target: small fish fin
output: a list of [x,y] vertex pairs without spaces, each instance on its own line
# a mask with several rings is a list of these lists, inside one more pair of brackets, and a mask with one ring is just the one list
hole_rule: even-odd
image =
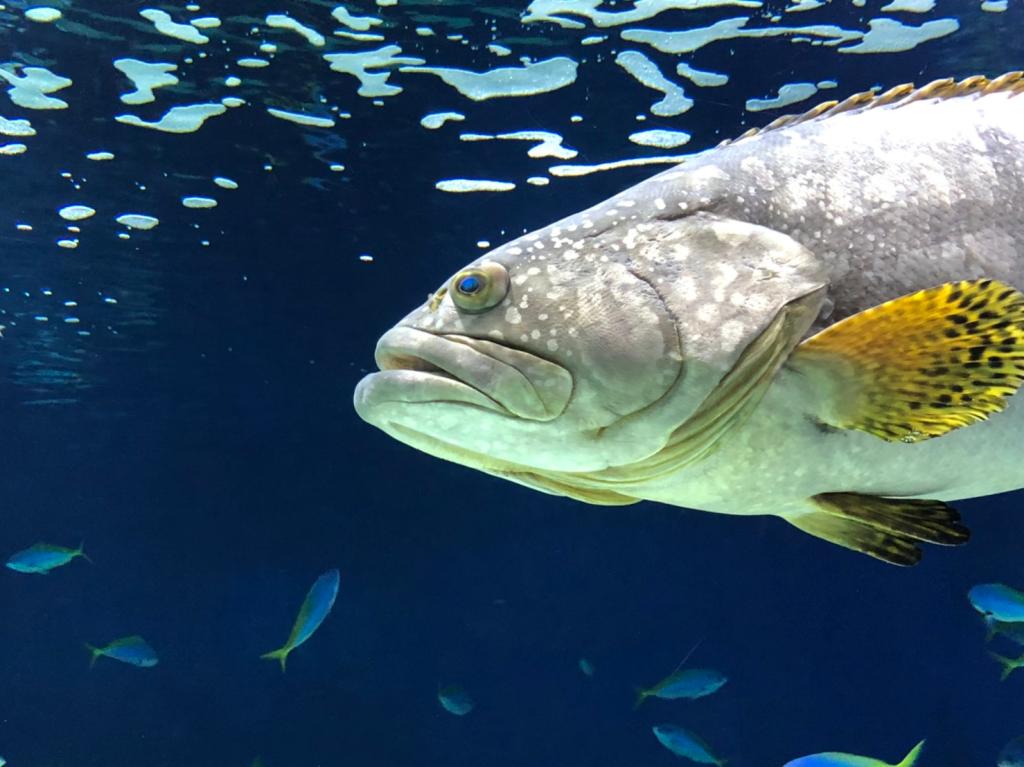
[[924,739],[914,746],[904,759],[898,763],[895,767],[914,767],[925,743]]
[[838,428],[862,430],[888,441],[914,442],[938,436],[985,419],[1006,407],[1006,399],[1024,383],[1024,294],[1004,283],[988,279],[953,282],[897,298],[841,320],[803,342],[791,356],[794,367],[824,372],[836,387],[822,421]]
[[824,493],[810,499],[818,510],[798,517],[786,518],[790,523],[807,533],[852,550],[861,552],[889,563],[904,566],[915,565],[922,556],[916,542],[920,541],[942,545],[958,545],[966,542],[971,534],[959,521],[959,516],[955,510],[938,501],[915,499],[898,499],[854,493]]
[[986,636],[985,640],[987,644],[990,642],[996,637],[999,632],[995,618],[991,616],[985,616],[984,620],[986,627]]
[[1016,659],[1009,658],[994,652],[990,651],[989,655],[1001,665],[1002,669],[1000,681],[1005,681],[1013,672],[1024,665],[1024,656]]
[[91,657],[90,658],[89,667],[90,671],[95,665],[98,659],[102,654],[101,650],[85,642],[84,646],[90,653]]
[[639,708],[650,694],[649,691],[638,687],[634,688],[636,696],[633,708],[635,710]]
[[280,664],[282,672],[286,672],[286,666],[287,658],[292,648],[286,646],[277,650],[260,655],[261,659],[272,660],[278,660]]
[[84,548],[84,540],[75,551],[74,556],[80,557],[90,564],[94,564],[93,560],[85,553]]

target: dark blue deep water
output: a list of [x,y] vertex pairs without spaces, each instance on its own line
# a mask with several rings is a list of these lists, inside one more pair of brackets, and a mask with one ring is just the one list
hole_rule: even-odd
[[[0,14],[0,76],[40,66],[73,82],[54,94],[67,108],[34,110],[0,95],[0,116],[30,120],[35,136],[0,138],[28,150],[0,158],[0,556],[40,541],[87,548],[94,565],[79,560],[44,577],[0,570],[0,754],[14,767],[157,767],[185,765],[349,766],[599,767],[683,764],[654,739],[650,726],[671,721],[696,731],[735,767],[777,767],[802,754],[839,749],[896,761],[924,737],[923,767],[982,767],[1024,729],[1024,672],[1002,683],[965,592],[979,581],[1024,585],[1020,492],[959,503],[974,538],[958,550],[930,548],[917,568],[894,568],[807,537],[776,518],[739,519],[645,503],[609,510],[547,496],[417,453],[360,421],[350,405],[353,386],[373,365],[375,339],[481,249],[600,201],[662,167],[615,170],[533,186],[524,181],[559,166],[700,150],[784,113],[879,85],[1002,72],[1024,66],[1024,9],[1014,0],[1005,12],[982,11],[976,1],[943,0],[925,13],[883,12],[877,0],[786,12],[787,3],[667,11],[639,22],[602,27],[577,14],[578,28],[519,20],[529,2],[347,2],[353,15],[383,18],[377,42],[333,36],[332,1],[217,0],[190,12],[183,3],[59,0],[60,21],[27,21],[22,0],[6,0]],[[480,71],[563,55],[580,63],[575,83],[543,94],[473,101],[430,74],[392,72],[399,94],[359,96],[355,77],[329,70],[324,53],[376,50],[386,44],[435,65]],[[748,27],[832,25],[862,33],[883,16],[912,27],[954,17],[960,28],[902,52],[855,55],[790,34],[720,40],[678,57],[618,38],[625,28],[684,29],[749,15]],[[331,567],[342,573],[338,602],[318,632],[291,656],[286,673],[258,656],[283,643],[309,585]],[[701,639],[691,663],[722,670],[730,682],[699,702],[650,700],[634,712],[632,687],[658,681]],[[649,109],[660,97],[613,63],[621,50],[640,50],[696,102],[683,114],[658,118]],[[168,133],[115,121],[119,114],[157,120],[173,106],[219,102],[227,96],[246,100],[190,133]],[[120,57],[177,64],[178,84],[157,89],[151,104],[123,105],[130,81],[112,65]],[[459,132],[554,131],[581,154],[573,160],[529,159],[522,141],[463,142]],[[103,659],[90,671],[84,646],[132,634],[144,635],[161,656],[157,667],[142,669]],[[205,45],[161,35],[139,11],[164,9],[178,22],[205,15],[221,19]],[[782,111],[745,112],[745,100],[775,95],[782,84],[832,79],[839,85]],[[630,144],[627,134],[652,127],[691,132],[687,148],[666,150]],[[448,194],[433,185],[447,178],[514,180],[512,192]],[[469,716],[454,717],[437,703],[438,686],[460,683],[477,704]],[[326,35],[323,48],[265,22],[266,14],[286,12]],[[730,76],[726,86],[702,89],[675,74],[677,61]],[[269,116],[266,107],[335,118],[331,128],[304,126]],[[160,226],[140,232],[114,222],[124,212],[156,216]],[[427,131],[419,118],[451,109],[467,119]],[[97,214],[76,224],[56,215],[67,204],[89,205]],[[214,209],[186,209],[179,200],[192,194],[218,199]],[[269,67],[237,67],[238,57],[263,55]],[[513,51],[501,58],[485,47],[496,40]],[[238,190],[217,188],[212,176],[233,178]],[[84,157],[100,149],[116,154],[109,162]],[[627,12],[634,4],[621,0],[600,9]],[[590,679],[577,668],[582,656],[596,668]]]

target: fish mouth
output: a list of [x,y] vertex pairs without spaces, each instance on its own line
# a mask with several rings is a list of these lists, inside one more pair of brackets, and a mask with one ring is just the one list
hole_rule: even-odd
[[408,326],[399,326],[387,332],[378,342],[375,356],[380,372],[365,377],[357,386],[354,398],[356,410],[364,419],[373,423],[373,408],[385,404],[421,404],[440,403],[474,406],[503,416],[538,421],[552,420],[564,411],[572,395],[573,381],[571,374],[563,367],[540,357],[487,340],[452,334],[440,335]]

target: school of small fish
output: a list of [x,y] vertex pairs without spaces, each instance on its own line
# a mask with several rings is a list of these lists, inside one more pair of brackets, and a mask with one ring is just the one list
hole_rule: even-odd
[[[1008,643],[1024,649],[1024,592],[1002,583],[986,583],[973,586],[968,593],[968,601],[981,616],[987,629],[987,642],[1001,637]],[[686,666],[690,658],[702,643],[701,639],[670,673],[649,686],[635,689],[634,710],[650,699],[669,701],[692,701],[714,695],[728,683],[728,676],[717,669]],[[333,609],[340,587],[340,570],[331,569],[318,577],[307,592],[287,639],[279,648],[263,654],[262,659],[277,661],[284,672],[291,652],[311,638]],[[725,767],[728,759],[699,735],[677,723],[659,723],[651,727],[652,734],[663,747],[676,756],[697,764]],[[17,573],[45,575],[80,558],[93,563],[84,551],[84,544],[74,548],[40,542],[13,554],[7,559],[7,568]],[[99,659],[106,658],[139,668],[152,668],[160,662],[157,652],[141,635],[130,635],[111,640],[103,645],[83,644],[90,654],[88,668],[93,669]],[[922,739],[900,761],[892,763],[873,757],[841,752],[825,752],[798,757],[786,763],[783,767],[914,767],[925,748]],[[460,683],[438,684],[436,697],[443,710],[455,716],[464,717],[476,708],[476,700]],[[1009,742],[999,754],[997,767],[1024,767],[1024,735]],[[1001,679],[1006,680],[1016,669],[1024,667],[1024,653],[1014,658],[990,652],[1003,668]],[[582,656],[576,665],[586,678],[594,677],[595,668],[591,660]],[[258,756],[252,767],[263,766],[263,762]],[[0,756],[0,767],[7,762]]]

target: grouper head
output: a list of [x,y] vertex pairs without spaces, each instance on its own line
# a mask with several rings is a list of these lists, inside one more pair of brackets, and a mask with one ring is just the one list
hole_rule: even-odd
[[380,370],[361,380],[354,395],[358,415],[395,438],[424,452],[540,489],[596,503],[621,504],[638,499],[637,484],[699,458],[746,412],[816,315],[822,296],[822,268],[813,255],[785,235],[704,212],[688,214],[640,185],[596,207],[495,248],[457,272],[378,341],[375,357]]

